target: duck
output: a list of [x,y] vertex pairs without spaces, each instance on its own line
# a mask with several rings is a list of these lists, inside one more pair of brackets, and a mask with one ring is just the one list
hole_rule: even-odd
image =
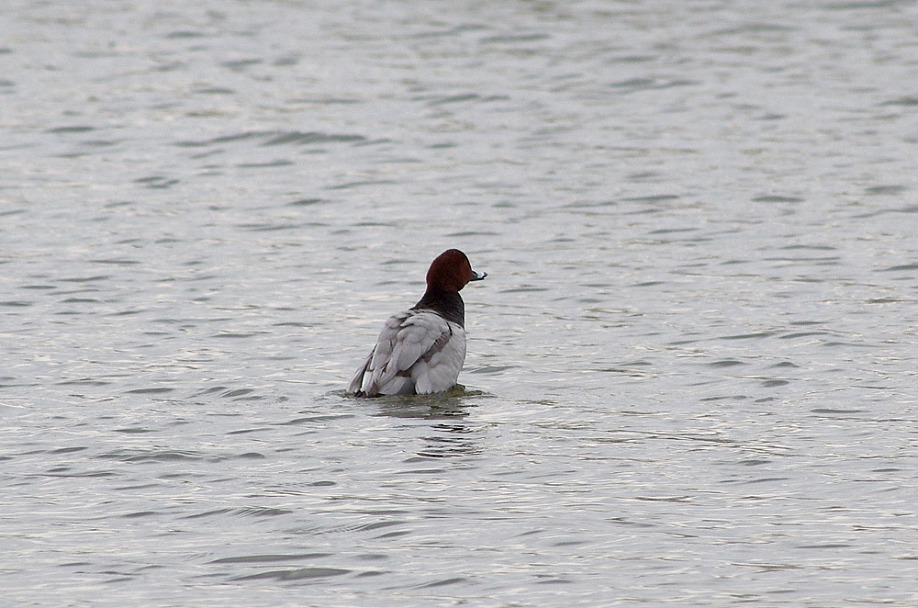
[[392,315],[385,323],[375,345],[348,385],[347,392],[357,397],[376,397],[389,395],[430,394],[446,391],[455,385],[464,362],[466,349],[464,302],[459,293],[469,282],[483,280],[488,273],[474,271],[466,254],[457,249],[448,249],[434,259],[426,275],[426,291],[418,302],[408,310]]

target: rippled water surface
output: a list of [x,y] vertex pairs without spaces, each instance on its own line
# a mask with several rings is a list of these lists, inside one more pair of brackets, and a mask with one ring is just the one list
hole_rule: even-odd
[[[11,1],[0,12],[0,584],[8,606],[865,606],[918,605],[918,4],[912,2],[298,2]],[[464,290],[470,339],[462,387],[435,397],[354,401],[341,391],[386,317],[418,300],[429,260],[448,247],[460,247],[489,278]]]

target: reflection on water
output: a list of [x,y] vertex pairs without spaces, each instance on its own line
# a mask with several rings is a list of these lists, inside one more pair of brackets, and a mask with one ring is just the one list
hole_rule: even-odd
[[418,452],[418,456],[429,458],[444,458],[475,455],[482,452],[482,447],[476,440],[481,430],[471,425],[453,424],[432,424],[432,429],[436,434],[422,437],[428,446]]
[[398,418],[418,419],[432,422],[429,426],[431,433],[418,435],[425,445],[417,451],[418,458],[446,458],[478,455],[483,449],[477,440],[484,432],[480,422],[470,423],[463,422],[475,408],[487,406],[495,396],[479,390],[471,390],[458,383],[449,391],[432,395],[411,395],[389,396],[363,401],[375,407],[377,411],[376,415]]
[[357,399],[358,403],[366,403],[376,406],[379,414],[388,416],[406,418],[416,418],[432,420],[459,418],[469,415],[467,409],[477,407],[479,401],[495,397],[481,390],[467,389],[463,384],[457,384],[451,389],[445,392],[428,395],[407,395],[385,396],[368,400]]

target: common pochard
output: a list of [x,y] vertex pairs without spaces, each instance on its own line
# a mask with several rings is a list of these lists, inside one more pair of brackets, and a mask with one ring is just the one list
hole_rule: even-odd
[[468,282],[484,279],[487,273],[473,271],[467,256],[457,249],[449,249],[441,254],[432,262],[426,277],[427,288],[422,298],[408,310],[394,315],[387,320],[374,347],[349,384],[347,391],[359,397],[374,397],[382,395],[425,394],[446,391],[455,385],[467,352],[464,325],[464,303],[459,292]]

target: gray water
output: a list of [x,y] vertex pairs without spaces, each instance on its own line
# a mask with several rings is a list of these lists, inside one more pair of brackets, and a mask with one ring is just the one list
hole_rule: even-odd
[[[0,582],[4,606],[916,606],[918,599],[918,7],[915,2],[556,2],[6,1],[0,13]],[[416,302],[429,261],[447,247],[460,247],[489,278],[464,290],[470,339],[461,388],[437,397],[354,401],[342,390],[387,316]]]

